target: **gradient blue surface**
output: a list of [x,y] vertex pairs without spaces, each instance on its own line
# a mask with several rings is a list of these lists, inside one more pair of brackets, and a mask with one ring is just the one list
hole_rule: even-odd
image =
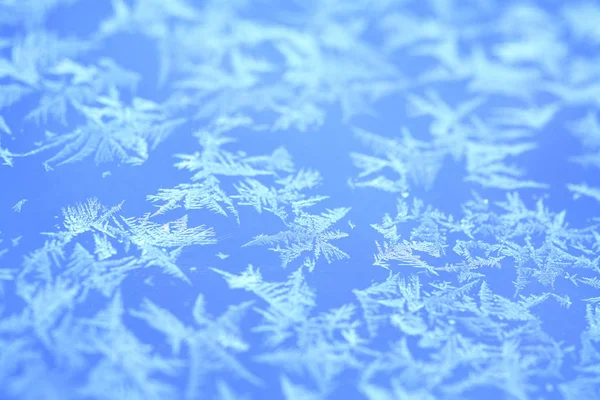
[[289,1],[32,0],[0,2],[0,296],[0,399],[404,399],[600,399],[600,178],[600,70],[600,6],[594,2],[446,1]]

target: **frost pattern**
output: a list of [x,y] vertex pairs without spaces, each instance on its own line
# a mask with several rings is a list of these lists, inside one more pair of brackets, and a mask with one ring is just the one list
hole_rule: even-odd
[[93,3],[74,0],[0,1],[0,279],[0,397],[8,399],[335,399],[600,399],[600,221],[596,212],[600,195],[600,137],[599,6],[592,2],[442,1],[343,1],[291,2],[116,0]]

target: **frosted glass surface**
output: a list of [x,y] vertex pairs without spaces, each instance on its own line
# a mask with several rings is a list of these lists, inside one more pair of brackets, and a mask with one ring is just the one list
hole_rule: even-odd
[[434,0],[213,0],[0,0],[0,399],[247,400],[289,399],[444,400],[598,400],[600,395],[600,3],[592,1]]

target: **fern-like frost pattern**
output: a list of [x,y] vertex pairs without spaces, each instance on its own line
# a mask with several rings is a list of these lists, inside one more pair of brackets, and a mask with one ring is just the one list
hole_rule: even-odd
[[600,399],[600,100],[600,5],[590,1],[355,1],[277,2],[162,0],[0,0],[0,398],[17,400],[312,399],[515,399]]

